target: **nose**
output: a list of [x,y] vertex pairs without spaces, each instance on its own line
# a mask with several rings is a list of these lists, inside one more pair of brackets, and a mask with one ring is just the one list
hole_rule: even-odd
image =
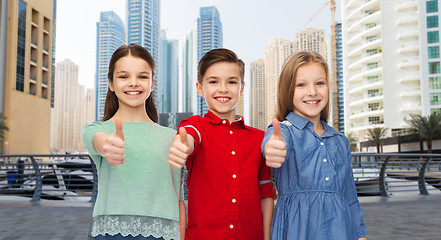
[[228,92],[228,87],[227,83],[221,83],[219,86],[219,92]]
[[135,77],[130,77],[129,84],[130,87],[136,87],[138,85],[138,81],[137,77],[133,76]]
[[310,85],[308,86],[308,90],[307,94],[310,96],[315,96],[317,92],[316,89],[315,85]]

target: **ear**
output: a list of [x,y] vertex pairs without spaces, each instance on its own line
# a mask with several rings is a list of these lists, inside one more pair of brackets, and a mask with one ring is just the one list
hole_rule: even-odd
[[204,96],[204,94],[202,90],[202,84],[201,84],[198,82],[196,82],[196,86],[197,90],[199,96],[202,97]]
[[242,97],[244,93],[244,90],[245,82],[243,82],[241,88],[240,92],[240,96]]
[[151,86],[151,90],[149,91],[153,92],[154,88],[154,84],[155,82],[152,77]]
[[113,93],[114,91],[113,82],[109,80],[109,88]]

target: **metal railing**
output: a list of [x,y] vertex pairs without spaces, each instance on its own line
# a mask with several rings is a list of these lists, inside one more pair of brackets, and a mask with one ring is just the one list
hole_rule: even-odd
[[0,194],[5,195],[7,194],[17,196],[28,197],[33,201],[40,201],[41,199],[62,200],[78,200],[95,202],[97,194],[97,171],[95,166],[88,154],[63,154],[61,155],[0,155]]
[[[0,195],[6,195],[27,197],[32,201],[40,201],[41,199],[86,201],[95,202],[97,194],[97,170],[89,155],[85,154],[65,154],[61,155],[0,155]],[[431,193],[441,193],[441,154],[387,154],[365,153],[352,153],[352,163],[354,178],[357,190],[358,196],[379,196],[388,197],[395,194],[407,193],[427,195]]]
[[391,195],[412,192],[427,195],[430,193],[440,193],[441,187],[441,154],[387,154],[365,153],[352,153],[352,165],[354,174],[354,178],[359,196],[368,195],[376,195],[386,197]]

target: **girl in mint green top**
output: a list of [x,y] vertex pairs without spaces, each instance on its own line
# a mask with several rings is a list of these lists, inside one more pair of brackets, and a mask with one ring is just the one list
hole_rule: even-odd
[[181,178],[181,171],[171,167],[168,163],[168,151],[176,134],[174,130],[156,125],[158,119],[156,109],[151,94],[154,85],[153,80],[155,63],[147,50],[140,46],[132,44],[128,46],[123,45],[113,53],[109,66],[109,87],[106,100],[103,121],[86,125],[83,129],[82,134],[85,145],[98,170],[98,196],[94,207],[92,228],[89,235],[90,239],[120,239],[137,237],[135,239],[180,239],[180,229],[185,230],[185,205],[183,201]]

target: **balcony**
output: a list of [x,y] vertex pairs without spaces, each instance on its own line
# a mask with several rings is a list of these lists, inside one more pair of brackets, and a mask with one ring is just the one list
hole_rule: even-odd
[[400,50],[398,50],[400,54],[406,53],[419,52],[419,46],[416,41],[415,43],[417,44],[407,45],[403,45],[398,49]]
[[420,62],[418,58],[411,58],[413,59],[408,59],[404,60],[399,64],[399,68],[407,68],[418,67],[420,66]]
[[355,107],[355,106],[364,104],[372,102],[382,102],[384,98],[383,95],[383,93],[376,93],[374,94],[366,94],[366,95],[355,98],[350,98],[349,101],[350,101],[349,106],[351,107]]
[[369,83],[366,81],[365,81],[361,84],[354,86],[351,85],[348,87],[352,88],[349,90],[349,94],[354,94],[358,92],[361,92],[366,89],[369,89],[381,87],[383,85],[383,81],[378,80],[378,81],[370,83]]
[[416,81],[420,81],[420,76],[418,75],[406,75],[406,76],[399,79],[400,83],[409,82]]
[[378,52],[378,53],[371,55],[364,54],[364,55],[356,59],[358,60],[348,66],[348,69],[351,70],[362,67],[364,63],[369,62],[377,61],[378,63],[381,59],[381,55],[382,56],[381,52]]
[[372,116],[384,115],[384,112],[383,107],[378,107],[374,108],[365,110],[364,109],[360,111],[360,110],[356,112],[351,113],[350,119],[352,120],[356,119],[369,117]]
[[[379,24],[371,28],[361,32],[358,34],[350,38],[348,42],[349,44],[353,44],[359,41],[367,36],[381,35],[381,25]],[[379,36],[378,39],[381,39],[381,36]]]
[[366,41],[358,47],[351,51],[348,56],[350,57],[352,56],[356,56],[358,52],[363,52],[368,49],[375,48],[381,48],[381,39],[378,39],[374,41]]
[[418,37],[419,33],[418,30],[407,30],[409,31],[404,31],[398,35],[398,39],[403,40],[403,39],[412,38]]
[[[365,1],[363,5],[363,2],[358,8],[354,9],[352,13],[347,16],[347,20],[349,21],[352,19],[358,19],[363,17],[363,14],[366,10],[373,9],[373,12],[370,14],[369,15],[375,14],[375,12],[379,11],[379,1],[375,0],[373,1]],[[378,6],[377,8],[375,7]]]
[[378,66],[380,67],[374,69],[368,70],[366,70],[366,69],[361,72],[350,77],[349,78],[349,82],[358,80],[368,75],[374,75],[381,74],[383,69],[382,66]]
[[421,95],[421,90],[419,89],[407,89],[407,90],[401,93],[400,96],[403,97],[419,96]]
[[411,8],[413,8],[417,9],[418,5],[418,2],[414,0],[411,1],[401,2],[398,4],[398,10],[403,10]]

